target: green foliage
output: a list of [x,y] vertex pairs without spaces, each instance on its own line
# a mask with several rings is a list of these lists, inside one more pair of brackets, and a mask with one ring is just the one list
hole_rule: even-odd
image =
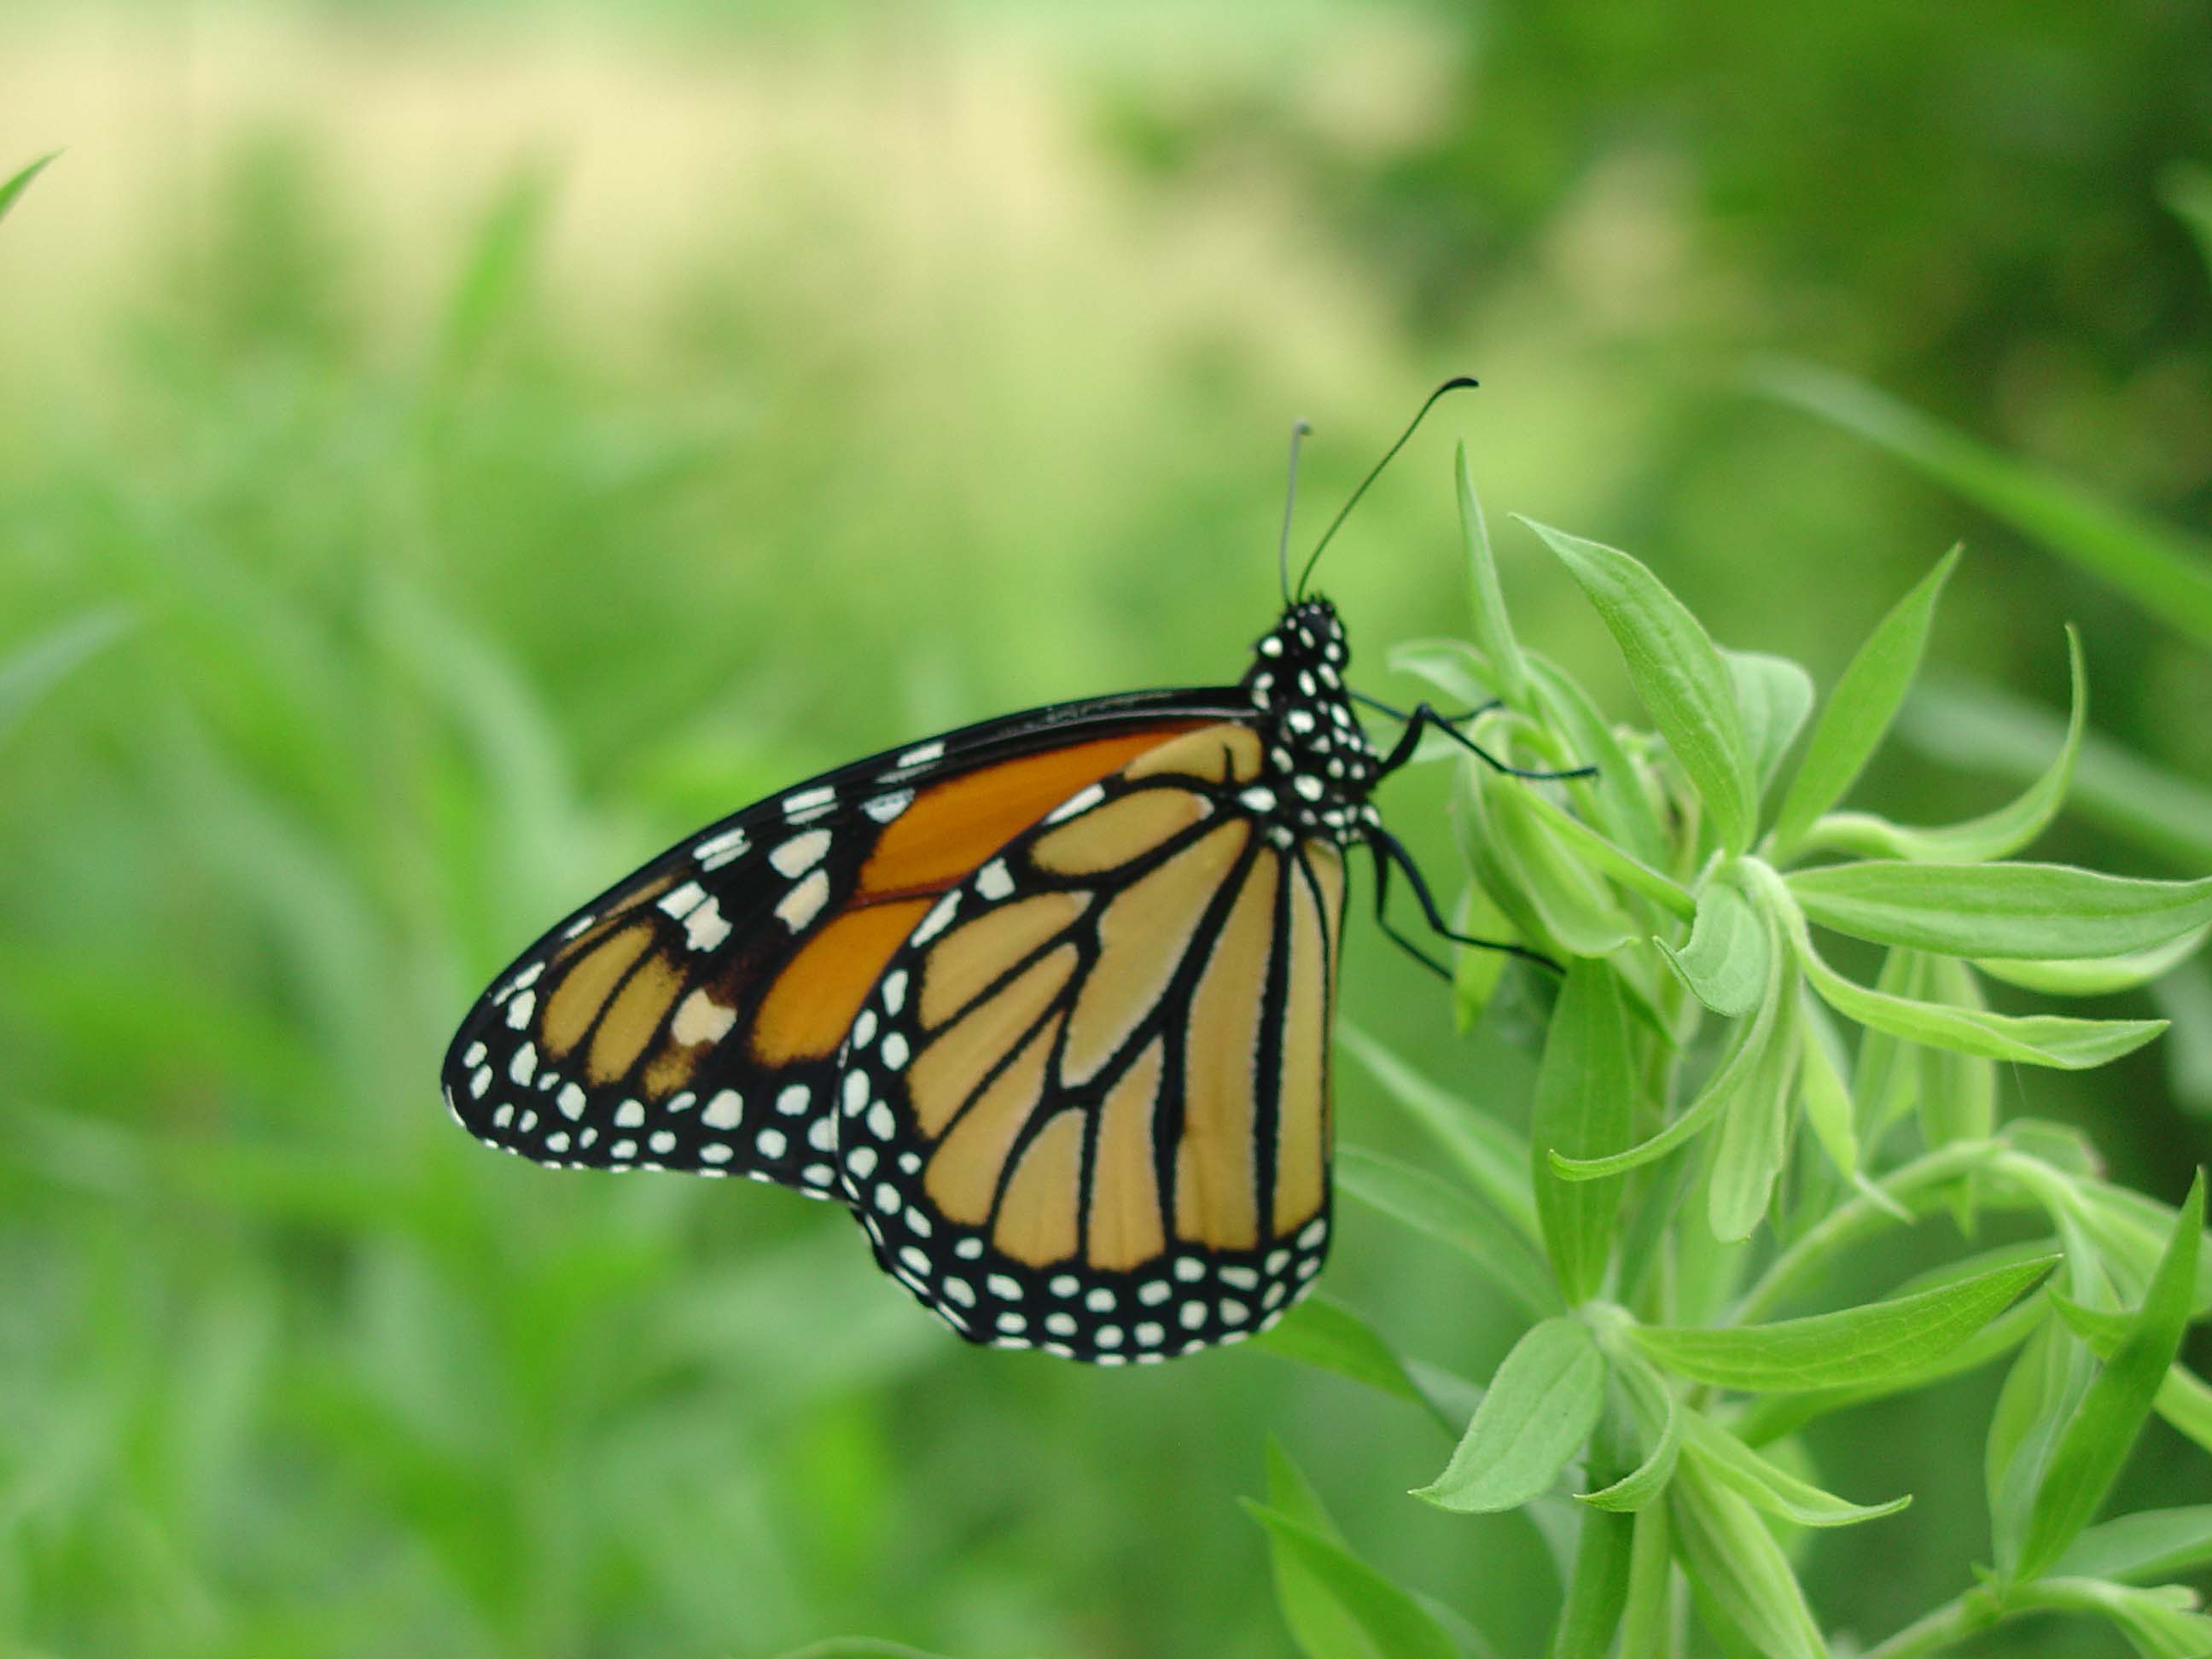
[[[2212,1443],[2212,1392],[2178,1359],[2187,1325],[2207,1312],[2203,1179],[2177,1211],[2106,1182],[2078,1134],[2029,1120],[2000,1122],[1997,1060],[2074,1071],[2106,1064],[2160,1035],[2162,1021],[1994,1011],[1983,977],[2066,995],[2111,993],[2172,968],[2212,930],[2212,878],[2154,881],[2008,859],[2057,812],[2085,738],[2082,657],[2074,645],[2074,713],[2057,759],[2013,805],[1952,828],[1911,831],[1868,812],[1836,811],[1905,701],[1957,555],[1945,558],[1875,629],[1789,769],[1813,701],[1794,665],[1718,647],[1649,569],[1625,554],[1543,528],[1617,641],[1656,732],[1608,734],[1601,765],[1632,769],[1608,799],[1657,800],[1660,844],[1626,844],[1628,817],[1589,783],[1533,783],[1462,769],[1462,844],[1472,889],[1562,963],[1534,1079],[1528,1146],[1533,1214],[1509,1179],[1515,1139],[1361,1036],[1346,1041],[1473,1186],[1350,1147],[1346,1188],[1474,1261],[1535,1321],[1504,1355],[1443,1472],[1415,1495],[1464,1514],[1549,1504],[1565,1478],[1583,1511],[1551,1652],[1682,1654],[1679,1608],[1694,1607],[1717,1652],[1810,1656],[1830,1652],[1821,1618],[1797,1578],[1795,1529],[1891,1524],[1911,1495],[1865,1504],[1825,1489],[1792,1432],[1866,1401],[1923,1390],[2018,1352],[1990,1428],[1986,1459],[1995,1573],[1875,1650],[1885,1657],[1936,1652],[2015,1615],[2057,1611],[2098,1616],[2145,1652],[2180,1653],[2206,1624],[2184,1588],[2155,1583],[2212,1559],[2204,1516],[2193,1509],[2099,1520],[2147,1420]],[[1432,641],[1412,661],[1503,697],[1485,726],[1493,746],[1557,764],[1596,753],[1574,683],[1531,658],[1509,679],[1494,661],[1518,652],[1463,466],[1459,478],[1482,637],[1459,648]],[[1771,1318],[1854,1244],[1945,1212],[1967,1231],[2027,1215],[2029,1236],[1949,1261],[1881,1297]],[[1816,930],[1887,949],[1875,985],[1831,967]],[[1527,998],[1540,971],[1516,963],[1480,1017],[1476,1040]],[[1531,1237],[1548,1255],[1565,1312],[1532,1288]]]

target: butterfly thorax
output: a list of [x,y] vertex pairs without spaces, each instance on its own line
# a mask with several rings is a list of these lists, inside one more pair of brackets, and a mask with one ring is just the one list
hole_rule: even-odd
[[1316,598],[1293,604],[1255,647],[1252,666],[1241,684],[1260,714],[1260,729],[1267,746],[1265,771],[1246,795],[1246,804],[1262,814],[1279,844],[1299,838],[1327,838],[1344,846],[1362,840],[1376,817],[1367,800],[1379,776],[1380,759],[1355,717],[1342,678],[1349,653],[1344,630],[1331,603]]

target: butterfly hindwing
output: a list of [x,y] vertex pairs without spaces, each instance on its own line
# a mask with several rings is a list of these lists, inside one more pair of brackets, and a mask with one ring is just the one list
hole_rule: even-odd
[[682,842],[551,930],[509,966],[467,1016],[448,1051],[443,1078],[447,1104],[465,1128],[493,1145],[549,1164],[753,1176],[819,1196],[837,1196],[830,1103],[849,1027],[890,958],[943,895],[1058,801],[1191,726],[1217,693],[1159,693],[1066,705],[994,721],[857,763],[769,799]]
[[1329,1233],[1328,1038],[1344,891],[1339,849],[1268,823],[1261,740],[1245,726],[1224,722],[1185,732],[1085,787],[939,897],[890,961],[852,1027],[836,1127],[841,1183],[887,1270],[966,1336],[1110,1363],[1156,1358],[1249,1334],[1276,1318],[1318,1273]]

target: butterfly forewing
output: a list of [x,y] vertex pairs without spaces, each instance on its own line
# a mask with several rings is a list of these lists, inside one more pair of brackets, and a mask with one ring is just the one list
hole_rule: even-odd
[[1201,721],[1232,693],[1174,693],[1109,699],[1012,717],[862,762],[764,801],[683,842],[550,931],[505,971],[465,1019],[448,1051],[443,1079],[447,1103],[465,1127],[493,1145],[556,1166],[670,1169],[769,1179],[818,1196],[836,1196],[832,1106],[842,1045],[888,963],[945,895],[1056,805]]
[[945,893],[898,949],[854,1023],[839,1092],[839,1178],[887,1270],[966,1336],[1107,1362],[1159,1358],[1249,1334],[1279,1316],[1318,1273],[1328,1237],[1328,1032],[1344,884],[1338,848],[1326,841],[1293,838],[1265,819],[1261,742],[1246,725],[1223,723],[1184,732],[1087,785]]

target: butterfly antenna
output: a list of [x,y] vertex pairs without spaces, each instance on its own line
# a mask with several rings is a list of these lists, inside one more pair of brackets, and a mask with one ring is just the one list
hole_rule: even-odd
[[1296,592],[1302,599],[1311,573],[1331,539],[1364,495],[1415,433],[1431,408],[1447,394],[1456,390],[1474,387],[1480,383],[1472,376],[1455,376],[1439,385],[1423,403],[1408,425],[1351,495],[1325,530],[1302,570]]
[[1291,605],[1291,599],[1288,576],[1288,548],[1292,525],[1299,454],[1302,440],[1312,431],[1310,424],[1303,418],[1294,422],[1290,441],[1285,500],[1279,544],[1279,580],[1285,608]]

